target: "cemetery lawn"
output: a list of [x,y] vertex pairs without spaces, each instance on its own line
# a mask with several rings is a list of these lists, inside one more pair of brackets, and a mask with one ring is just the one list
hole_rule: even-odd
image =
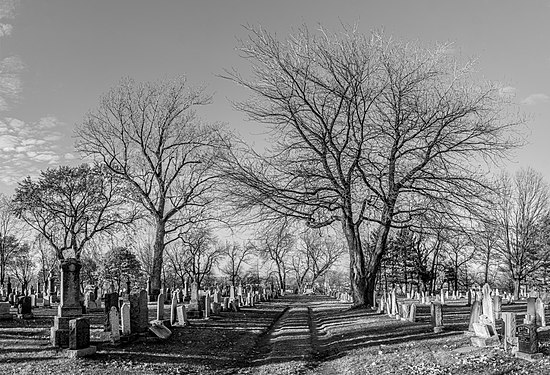
[[[266,374],[406,374],[550,374],[550,351],[544,343],[541,348],[545,354],[542,360],[533,363],[518,359],[498,348],[472,348],[468,334],[464,334],[468,324],[469,310],[464,300],[449,302],[443,309],[445,332],[434,335],[429,322],[429,305],[418,305],[416,324],[400,321],[365,310],[350,310],[348,305],[327,297],[315,296],[288,296],[250,308],[244,308],[239,312],[224,312],[209,320],[194,320],[189,327],[173,328],[173,335],[165,341],[151,337],[120,345],[100,344],[98,352],[92,357],[80,359],[68,359],[49,345],[49,332],[56,309],[34,309],[35,318],[28,320],[0,321],[0,374]],[[103,321],[102,314],[85,315],[90,319],[92,330],[99,331]],[[512,305],[503,305],[503,311],[526,312],[525,302]],[[149,305],[150,319],[154,314],[154,305]]]

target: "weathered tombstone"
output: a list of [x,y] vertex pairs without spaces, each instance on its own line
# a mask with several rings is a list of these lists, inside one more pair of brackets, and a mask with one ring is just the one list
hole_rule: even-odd
[[60,303],[58,307],[58,316],[63,317],[80,317],[82,314],[82,308],[80,304],[80,270],[82,266],[79,260],[70,257],[69,259],[63,260],[60,267],[61,271],[60,286],[61,290]]
[[411,304],[411,305],[408,318],[409,322],[413,322],[413,324],[416,320],[416,304]]
[[440,291],[440,301],[443,306],[445,303],[445,294],[442,288]]
[[185,326],[187,323],[187,318],[186,309],[184,305],[179,305],[181,306],[177,306],[177,318],[178,320],[177,325],[181,326]]
[[489,326],[485,324],[481,323],[477,322],[479,323],[473,323],[473,329],[476,336],[482,338],[490,338],[491,334],[489,330]]
[[232,301],[235,299],[235,288],[232,284],[230,287],[230,292],[229,296],[231,302]]
[[191,311],[200,311],[199,298],[199,293],[197,284],[193,281],[191,284],[191,293],[190,291],[191,297],[189,307],[190,312]]
[[159,321],[163,321],[164,319],[164,294],[160,292],[157,298],[157,311],[156,320]]
[[501,318],[502,306],[502,298],[500,295],[496,294],[493,297],[493,303],[494,319],[497,320]]
[[402,312],[401,313],[401,319],[404,320],[408,320],[410,307],[410,304],[407,303],[403,303],[401,307]]
[[483,287],[482,308],[482,313],[488,317],[492,321],[494,326],[495,319],[494,321],[494,315],[493,302],[491,296],[491,290],[490,285],[486,283]]
[[130,303],[124,302],[121,308],[121,315],[122,335],[123,335],[127,336],[131,334],[131,324]]
[[528,355],[532,355],[538,353],[538,340],[536,328],[536,325],[532,324],[527,325],[521,325],[517,326],[516,330],[516,334],[518,339],[518,351],[516,354],[520,353]]
[[471,290],[468,290],[467,295],[468,303],[467,301],[467,306],[471,306],[472,302],[472,295]]
[[120,331],[119,318],[119,314],[117,308],[114,306],[112,306],[109,315],[110,324],[111,328],[110,333],[111,331],[111,341],[114,342],[119,342],[120,340]]
[[503,326],[503,335],[504,349],[507,350],[510,346],[514,353],[517,349],[516,323],[516,313],[510,312],[502,312]]
[[170,313],[170,324],[173,325],[176,323],[177,319],[177,301],[178,297],[177,296],[177,292],[174,292],[172,297]]
[[469,327],[468,330],[473,332],[474,331],[473,324],[475,323],[479,323],[479,317],[481,313],[481,305],[479,301],[474,301],[471,308],[470,315]]
[[398,315],[398,310],[396,294],[395,289],[393,289],[391,293],[391,316],[395,316]]
[[170,337],[172,332],[165,326],[158,321],[153,321],[149,329],[152,332],[158,337],[162,339],[166,339]]
[[13,319],[13,315],[10,312],[10,310],[11,306],[9,302],[0,302],[0,320],[11,320]]
[[546,326],[545,317],[545,311],[543,302],[541,298],[536,298],[535,305],[535,324],[539,327],[544,327]]
[[70,317],[64,317],[54,316],[54,325],[51,329],[51,333],[50,340],[51,344],[56,347],[67,348],[69,344],[69,323]]
[[528,297],[530,298],[527,298],[527,311],[526,315],[529,315],[534,317],[536,314],[536,298],[532,297]]
[[229,311],[230,307],[229,305],[230,303],[230,297],[224,297],[223,302],[223,311]]
[[138,317],[137,320],[136,329],[132,328],[132,332],[142,333],[146,333],[148,330],[148,320],[149,322],[148,313],[148,296],[146,290],[141,290],[139,295],[138,304],[139,307],[136,312]]
[[104,297],[104,318],[105,316],[104,325],[104,331],[108,332],[111,330],[110,317],[110,312],[112,307],[115,307],[118,312],[119,306],[119,297],[118,293],[107,293]]
[[69,349],[80,349],[88,347],[90,343],[90,324],[86,318],[77,318],[69,321]]
[[18,315],[19,318],[28,319],[32,319],[33,317],[32,309],[31,298],[27,296],[21,296],[23,297],[19,297],[17,305]]
[[431,305],[431,321],[434,332],[435,333],[441,333],[443,330],[443,319],[442,304],[437,302],[432,302]]
[[204,305],[203,318],[208,320],[211,314],[210,297],[208,294],[202,298],[204,298]]
[[69,348],[66,353],[69,358],[73,358],[89,356],[95,354],[96,350],[96,346],[90,346],[90,326],[88,320],[85,318],[77,318],[69,321]]

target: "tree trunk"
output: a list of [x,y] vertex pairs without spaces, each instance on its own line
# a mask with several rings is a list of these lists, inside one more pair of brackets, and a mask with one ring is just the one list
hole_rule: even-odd
[[158,296],[160,293],[161,286],[162,266],[163,262],[164,242],[166,230],[164,221],[157,219],[155,238],[153,258],[153,265],[152,269],[151,280],[150,301],[156,301]]
[[342,226],[347,241],[350,260],[350,278],[351,292],[353,300],[353,307],[365,307],[368,299],[369,299],[368,295],[364,270],[365,270],[365,261],[359,234],[356,227],[351,220],[345,220]]
[[520,296],[520,281],[518,278],[514,278],[513,280],[513,284],[514,290],[513,289],[514,299],[516,301],[518,301]]

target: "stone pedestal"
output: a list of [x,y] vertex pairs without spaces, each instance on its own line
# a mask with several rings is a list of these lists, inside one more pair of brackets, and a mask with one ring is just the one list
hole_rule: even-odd
[[77,259],[72,258],[61,261],[61,294],[60,303],[58,309],[58,317],[78,317],[82,316],[82,308],[80,304],[80,270],[82,266],[80,262]]
[[51,333],[50,340],[52,346],[64,348],[69,348],[69,323],[70,317],[63,317],[55,316],[54,319],[54,325],[51,329]]

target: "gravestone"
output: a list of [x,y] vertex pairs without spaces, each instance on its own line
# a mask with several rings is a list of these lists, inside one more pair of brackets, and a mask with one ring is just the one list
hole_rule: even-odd
[[18,317],[18,318],[27,319],[32,319],[33,317],[32,309],[31,298],[27,296],[21,296],[23,297],[19,297],[17,305]]
[[70,317],[64,317],[54,316],[54,325],[51,329],[50,341],[52,346],[64,348],[68,348],[69,344],[69,323]]
[[60,303],[58,307],[58,316],[63,317],[80,317],[82,314],[82,308],[80,304],[80,270],[82,266],[79,260],[73,258],[69,258],[61,261],[60,267],[61,271],[60,286],[61,290]]
[[471,308],[470,315],[469,327],[468,330],[473,332],[474,331],[473,324],[475,323],[479,323],[479,318],[481,311],[481,305],[479,301],[474,301]]
[[513,352],[517,351],[517,345],[518,345],[516,333],[516,313],[510,312],[502,312],[503,326],[503,336],[502,334],[504,345],[504,349],[507,350],[511,347]]
[[467,306],[471,306],[472,302],[472,295],[471,290],[468,290],[467,295]]
[[538,342],[536,329],[536,325],[532,324],[530,325],[521,325],[517,326],[516,330],[516,334],[518,338],[518,351],[524,353],[533,354],[538,352]]
[[177,306],[177,318],[178,320],[177,325],[182,326],[188,325],[187,324],[187,318],[186,309],[184,305],[179,305],[181,306]]
[[409,321],[414,323],[416,320],[416,304],[412,303],[410,309],[408,319]]
[[131,334],[131,326],[130,303],[128,303],[124,302],[121,308],[121,315],[122,335],[126,336]]
[[0,321],[3,320],[11,320],[13,319],[13,315],[10,312],[11,306],[9,302],[0,302]]
[[221,310],[225,311],[229,311],[230,307],[229,308],[230,301],[230,297],[224,297],[223,302],[223,309]]
[[204,305],[203,318],[205,319],[209,319],[211,314],[210,297],[208,294],[203,297],[204,299]]
[[156,320],[159,321],[163,321],[164,319],[164,294],[160,292],[157,298],[157,311]]
[[162,339],[166,339],[170,337],[172,332],[165,326],[159,321],[153,321],[149,329],[152,333],[154,333],[157,337]]
[[177,319],[177,292],[174,292],[172,298],[170,313],[171,311],[170,318],[170,324],[173,325],[176,323]]
[[528,297],[530,298],[527,298],[527,312],[526,314],[534,317],[536,314],[536,298],[532,297]]
[[395,316],[398,315],[398,311],[396,295],[395,289],[393,289],[391,293],[391,316]]
[[496,294],[493,297],[493,303],[494,319],[497,320],[501,318],[502,306],[502,298],[500,295]]
[[120,341],[120,330],[119,317],[119,313],[116,307],[112,305],[109,315],[110,324],[111,328],[110,333],[111,331],[111,341],[115,343]]
[[148,296],[146,290],[141,290],[139,294],[131,294],[129,298],[130,302],[130,328],[131,332],[140,334],[148,332]]
[[401,311],[402,309],[401,315],[401,319],[404,320],[408,320],[410,308],[410,304],[404,303],[402,305]]
[[493,302],[491,296],[491,289],[488,283],[487,283],[483,285],[482,306],[482,313],[488,317],[493,323],[494,325],[494,315]]
[[90,343],[90,324],[86,318],[77,318],[69,321],[69,348],[74,350],[88,347]]
[[543,302],[541,298],[536,298],[535,305],[535,324],[539,327],[544,327],[546,326],[545,317],[545,311]]
[[191,297],[189,307],[190,312],[191,311],[200,311],[198,285],[194,282],[192,282],[191,285],[191,293],[190,291]]
[[431,305],[431,321],[434,333],[441,333],[443,330],[443,319],[442,304],[437,302],[432,302]]
[[118,312],[119,306],[119,297],[118,293],[106,293],[104,299],[104,331],[108,332],[111,330],[110,317],[110,312],[112,307],[116,307],[115,308]]

